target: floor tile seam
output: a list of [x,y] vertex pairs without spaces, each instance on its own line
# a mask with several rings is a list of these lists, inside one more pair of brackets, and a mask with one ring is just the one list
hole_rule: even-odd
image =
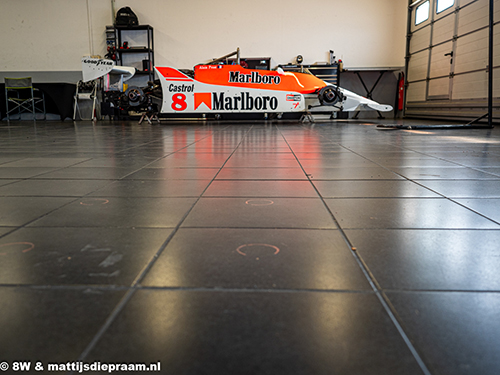
[[[173,138],[173,135],[169,135],[165,136],[160,139],[156,139],[131,147],[126,148],[117,152],[116,154],[124,153],[129,152],[140,147],[144,147],[152,143],[158,143],[162,141],[163,140],[168,140],[169,138]],[[195,130],[203,127],[200,125],[193,128],[193,130]]]
[[[148,226],[141,226],[135,225],[125,226],[121,225],[121,226],[98,225],[94,226],[86,225],[78,226],[80,225],[63,225],[65,226],[57,225],[38,225],[26,224],[22,226],[16,227],[14,228],[19,229],[23,228],[30,229],[34,228],[39,229],[52,229],[56,228],[63,229],[138,229],[143,230],[141,229],[154,230],[169,230],[174,229],[177,225],[167,226],[154,226],[156,227]],[[4,236],[3,234],[0,238]]]
[[[118,181],[126,179],[133,174],[134,174],[144,169],[149,169],[148,166],[161,160],[165,159],[169,156],[179,151],[187,148],[201,141],[214,135],[214,131],[210,131],[209,134],[204,137],[193,142],[179,149],[164,156],[157,158],[137,169],[125,175],[118,179]],[[218,131],[222,131],[228,128],[230,126],[228,125],[221,129],[216,130],[218,133]],[[110,186],[108,185],[104,187],[103,188]]]
[[147,285],[139,285],[136,290],[165,291],[184,291],[207,292],[236,293],[288,293],[328,293],[351,294],[363,294],[372,295],[376,294],[372,290],[352,289],[327,289],[287,288],[250,288],[240,287],[242,288],[234,287],[175,287]]
[[[82,196],[79,196],[80,198],[87,197],[91,194],[93,194],[110,186],[114,184],[115,182],[123,180],[127,177],[145,168],[145,166],[129,173],[118,179],[112,180],[102,180],[110,182],[101,187],[97,189]],[[27,195],[29,196],[24,195],[23,197],[62,197],[60,196],[48,196],[44,195],[40,196],[34,195]],[[210,134],[205,137],[198,140],[184,147],[188,147],[193,144],[201,141],[206,138],[214,134]],[[67,167],[58,169],[54,171],[48,172],[46,173],[51,173],[72,167],[70,166]],[[152,162],[145,165],[149,165],[155,162],[162,159],[161,158],[152,161]],[[25,180],[31,180],[28,178],[12,183],[16,183]],[[69,179],[67,180],[74,181],[83,181],[79,179],[74,180]],[[70,196],[61,196],[64,197],[77,197],[70,194]],[[4,195],[0,195],[0,197],[4,197]],[[6,187],[12,184],[7,184]],[[228,126],[223,129],[225,129],[230,126]],[[86,162],[85,160],[81,163]],[[91,160],[93,159],[88,159]]]
[[264,196],[251,196],[246,195],[242,196],[205,196],[200,199],[239,199],[243,198],[254,199],[256,198],[261,199],[285,199],[316,200],[320,200],[320,197],[311,196],[301,197],[294,196],[292,197],[272,196],[268,195]]
[[307,177],[302,178],[289,179],[283,178],[282,179],[278,178],[268,178],[270,179],[262,178],[230,178],[232,179],[224,178],[218,178],[215,180],[220,181],[236,181],[234,182],[244,181],[248,182],[248,181],[269,182],[277,182],[275,181],[283,182],[287,181],[292,182],[299,182],[308,181]]
[[317,198],[311,195],[309,196],[288,196],[266,195],[229,195],[225,196],[219,195],[205,195],[201,198],[205,199],[209,199],[207,198],[214,199],[218,198],[223,199],[271,199],[269,200],[276,199],[315,199]]
[[[466,198],[451,198],[432,189],[420,183],[415,180],[402,175],[399,173],[389,169],[375,162],[373,163],[375,163],[385,169],[402,177],[406,180],[411,182],[436,194],[441,197],[446,199],[453,203],[458,205],[484,218],[490,221],[495,224],[500,225],[500,223],[474,210],[460,203],[453,200],[454,199],[468,199]],[[360,156],[364,158],[366,158],[365,157],[359,154],[358,155]],[[366,160],[368,160],[373,161],[369,159]]]
[[321,195],[323,199],[336,199],[334,200],[343,199],[354,199],[358,200],[369,199],[373,199],[377,200],[378,199],[383,200],[381,199],[390,200],[406,200],[410,199],[421,200],[449,200],[445,197],[439,196],[427,196],[429,197],[423,196],[400,196],[384,197],[380,196],[378,197],[374,196],[356,197],[355,196],[351,197],[347,196],[343,197],[332,197]]
[[174,167],[151,167],[145,166],[140,169],[136,171],[132,172],[134,173],[138,173],[136,172],[139,171],[143,169],[145,170],[166,169],[164,170],[177,169],[202,169],[200,170],[209,169],[220,169],[220,166],[214,167],[216,166],[194,166]]
[[495,232],[500,231],[500,228],[494,229],[496,228],[421,228],[423,227],[415,228],[406,228],[402,227],[392,228],[387,228],[375,227],[371,228],[363,227],[358,228],[346,228],[346,230],[367,231],[365,230],[374,231],[384,231],[388,230],[393,231],[488,231]]
[[[418,364],[424,375],[431,375],[421,355],[414,346],[402,324],[402,321],[395,308],[385,294],[375,276],[352,243],[344,229],[340,224],[326,202],[323,198],[311,179],[311,184],[321,198],[325,207],[328,211],[338,228],[347,246],[350,250],[351,254],[357,263],[381,305],[389,317],[397,331]],[[286,140],[285,136],[282,133],[282,137]]]
[[481,178],[441,178],[443,179],[435,178],[415,178],[411,180],[415,181],[440,181],[438,182],[447,181],[455,181],[459,182],[476,181],[500,181],[500,176],[496,177],[498,178],[491,178],[487,177]]
[[416,288],[412,289],[406,288],[402,289],[390,288],[385,288],[384,291],[385,293],[418,294],[422,293],[431,294],[440,294],[444,293],[455,294],[499,294],[500,296],[500,289],[420,289]]
[[498,229],[494,228],[470,227],[442,227],[444,228],[436,227],[370,227],[364,226],[366,227],[343,227],[343,231],[350,230],[444,230],[449,231],[462,230],[466,231],[481,230],[488,230],[495,231],[500,230],[500,225]]
[[446,162],[454,164],[460,167],[466,168],[474,170],[478,170],[478,169],[468,165],[456,162],[452,160],[446,159],[442,157],[435,156],[409,148],[404,148],[410,151],[415,152],[421,155],[424,155],[433,159],[435,159]]
[[324,227],[308,227],[296,226],[298,227],[290,226],[274,226],[276,225],[268,226],[208,226],[196,226],[190,225],[192,226],[181,226],[180,229],[197,229],[214,230],[227,229],[250,230],[294,230],[303,231],[307,230],[312,231],[336,231],[340,230],[337,227],[333,226],[330,228],[326,226]]
[[[77,201],[78,201],[79,198],[75,198],[77,199],[72,200],[45,213],[40,216],[25,223],[21,225],[15,227],[13,230],[6,233],[2,235],[0,235],[0,239],[4,238],[5,236],[10,235],[15,232],[21,229],[25,228],[29,226],[35,222],[51,214],[56,211],[65,207]],[[70,197],[62,197],[65,198],[70,199]],[[22,197],[25,198],[27,197]]]
[[[113,182],[120,181],[120,178],[72,178],[52,177],[54,178],[42,177],[33,176],[26,179],[25,180],[47,181],[111,181]],[[3,179],[1,178],[0,178],[1,181]],[[53,172],[48,172],[51,173]]]
[[[203,194],[209,187],[211,183],[209,183],[197,199],[186,212],[176,226],[169,235],[150,260],[139,272],[131,284],[132,290],[127,291],[125,295],[115,307],[104,323],[97,332],[88,345],[84,350],[79,357],[80,360],[84,360],[97,344],[108,329],[130,300],[135,292],[136,288],[146,276],[166,248],[181,226],[203,195]],[[239,146],[252,127],[249,127],[238,144]],[[229,160],[238,147],[237,145],[226,161]],[[223,166],[220,169],[211,181],[213,182],[218,174],[222,170]]]
[[319,293],[360,294],[372,295],[376,294],[372,290],[354,289],[321,289],[299,288],[262,288],[240,287],[218,287],[174,286],[145,285],[139,284],[135,286],[130,286],[115,284],[111,285],[99,284],[77,284],[73,285],[69,284],[11,284],[1,283],[0,288],[9,289],[39,290],[60,291],[73,291],[77,292],[96,291],[110,292],[163,291],[198,292],[242,293]]
[[[50,173],[59,172],[59,171],[72,168],[79,164],[87,162],[93,159],[94,158],[87,158],[89,159],[74,164],[62,167],[41,166],[39,167],[19,167],[22,168],[54,168],[53,170],[45,172],[43,172],[27,178],[20,179],[20,181],[28,180],[32,179],[36,177],[43,176]],[[17,168],[15,167],[9,167],[12,168]]]

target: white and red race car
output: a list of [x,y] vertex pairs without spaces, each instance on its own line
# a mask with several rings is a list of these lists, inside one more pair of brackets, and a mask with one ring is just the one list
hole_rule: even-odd
[[[161,83],[162,95],[161,114],[208,114],[223,115],[229,113],[262,113],[266,114],[303,113],[349,111],[372,110],[383,112],[391,111],[393,106],[381,104],[326,82],[307,72],[286,72],[280,68],[273,70],[247,69],[239,64],[239,49],[234,53],[206,64],[195,66],[193,71],[182,71],[172,67],[154,67]],[[224,58],[238,54],[234,64],[223,64]]]

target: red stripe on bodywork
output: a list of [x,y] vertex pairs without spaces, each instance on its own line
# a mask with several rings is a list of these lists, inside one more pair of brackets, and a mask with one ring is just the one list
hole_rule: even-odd
[[157,67],[157,69],[161,75],[167,79],[168,80],[185,81],[189,81],[189,82],[193,81],[193,80],[181,72],[173,68],[165,67]]

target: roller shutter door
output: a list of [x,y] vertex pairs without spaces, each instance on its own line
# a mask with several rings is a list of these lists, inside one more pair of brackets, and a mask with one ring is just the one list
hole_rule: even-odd
[[[476,119],[488,112],[488,46],[489,0],[431,0],[415,2],[410,7],[407,41],[407,82],[405,96],[405,115],[409,117],[419,117],[468,120]],[[494,29],[494,52],[493,117],[496,121],[500,120],[500,101],[497,97],[500,92],[500,25],[500,0],[495,0]],[[417,9],[428,1],[428,19],[416,25]],[[438,13],[438,1],[453,3],[452,6]],[[422,17],[422,13],[417,17]]]

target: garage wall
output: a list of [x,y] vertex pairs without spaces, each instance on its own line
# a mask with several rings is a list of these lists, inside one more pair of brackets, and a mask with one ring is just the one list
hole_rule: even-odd
[[[405,0],[300,0],[255,0],[251,2],[239,0],[228,1],[224,0],[115,0],[115,10],[128,5],[137,13],[140,23],[153,25],[155,32],[155,59],[157,65],[171,65],[182,68],[189,68],[196,64],[230,52],[239,46],[244,57],[258,57],[271,56],[275,64],[292,62],[297,54],[303,54],[305,64],[328,60],[328,51],[333,48],[337,57],[343,59],[346,67],[391,67],[404,65],[405,40],[407,5]],[[80,57],[89,53],[105,55],[105,26],[112,23],[111,0],[2,0],[2,10],[0,14],[0,30],[2,37],[2,53],[0,57],[0,73],[11,72],[45,72],[50,82],[56,80],[56,76],[67,77],[64,72],[80,72]]]

